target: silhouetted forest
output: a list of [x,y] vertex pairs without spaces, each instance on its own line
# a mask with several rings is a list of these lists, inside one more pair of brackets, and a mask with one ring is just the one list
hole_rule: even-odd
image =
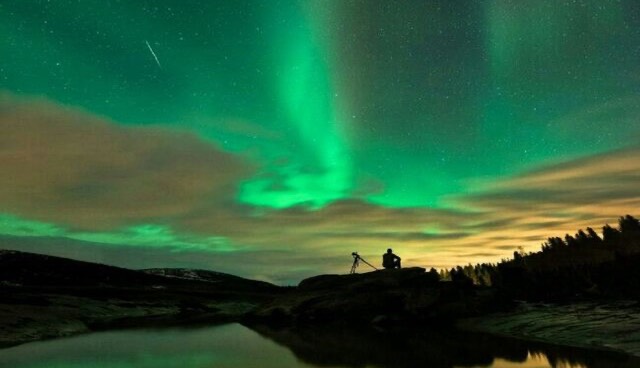
[[632,216],[627,215],[619,219],[617,229],[607,224],[602,228],[602,237],[593,229],[580,230],[573,236],[566,234],[564,238],[552,237],[542,244],[541,251],[526,253],[521,250],[515,251],[513,259],[506,259],[496,264],[482,264],[459,266],[450,270],[441,270],[439,274],[440,278],[462,284],[496,287],[513,298],[529,300],[554,300],[581,297],[640,298],[640,221]]

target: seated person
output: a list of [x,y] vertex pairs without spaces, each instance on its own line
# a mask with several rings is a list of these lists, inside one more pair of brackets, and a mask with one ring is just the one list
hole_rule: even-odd
[[388,252],[383,255],[383,267],[386,269],[390,269],[401,268],[401,258],[394,254],[393,253],[391,248],[390,248],[386,251]]

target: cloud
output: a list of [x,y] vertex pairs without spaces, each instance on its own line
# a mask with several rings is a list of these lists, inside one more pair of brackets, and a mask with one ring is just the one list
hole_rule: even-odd
[[[456,251],[451,246],[470,234],[459,227],[475,215],[463,211],[420,208],[388,208],[358,200],[336,201],[321,209],[314,210],[298,207],[281,210],[264,210],[258,213],[251,213],[251,209],[236,208],[236,213],[219,211],[207,214],[203,213],[187,219],[179,225],[184,232],[203,233],[214,230],[218,235],[231,239],[232,243],[246,245],[245,252],[234,255],[246,254],[248,261],[258,268],[267,263],[279,280],[296,280],[322,272],[344,273],[351,263],[351,252],[357,251],[374,265],[379,266],[382,253],[388,248],[395,248],[410,265],[432,267],[436,262],[451,263],[450,253]],[[226,258],[235,256],[226,254],[220,256]],[[271,263],[264,257],[271,257]]]
[[469,204],[481,208],[492,208],[504,206],[515,207],[529,207],[534,204],[541,206],[557,208],[609,204],[620,202],[626,202],[640,196],[640,189],[637,185],[640,179],[640,148],[630,148],[622,150],[601,154],[541,168],[522,174],[491,183],[483,188],[479,194],[473,194],[464,198],[462,203]]
[[640,168],[640,150],[627,149],[540,168],[532,171],[487,182],[470,194],[453,198],[449,201],[450,209],[417,208],[389,208],[358,200],[338,201],[318,210],[296,207],[283,210],[259,210],[237,207],[231,211],[216,209],[184,219],[180,226],[187,232],[206,232],[215,229],[216,233],[230,238],[234,244],[244,244],[255,253],[252,257],[256,262],[266,262],[263,258],[277,253],[289,255],[277,257],[275,268],[288,268],[294,260],[301,269],[287,271],[289,279],[307,276],[321,268],[325,272],[344,272],[352,251],[357,251],[375,265],[379,264],[379,257],[386,248],[392,247],[402,256],[407,266],[444,267],[480,262],[496,262],[511,255],[520,245],[527,251],[539,250],[540,244],[551,236],[562,236],[588,226],[598,229],[607,222],[614,222],[619,216],[636,211],[640,204],[640,190],[636,185]]
[[523,246],[528,250],[537,250],[541,242],[551,236],[562,236],[567,233],[574,234],[579,228],[592,227],[599,230],[605,223],[615,222],[619,216],[627,214],[637,215],[640,207],[640,188],[637,184],[640,180],[640,148],[633,147],[626,149],[582,158],[559,164],[548,166],[510,177],[486,183],[473,194],[457,197],[450,203],[457,208],[464,208],[481,213],[482,222],[471,225],[478,233],[463,240],[471,246],[484,244],[485,248],[505,249],[517,245]]
[[323,264],[325,268],[339,272],[351,251],[357,250],[377,264],[379,253],[388,247],[393,247],[408,261],[406,265],[450,267],[459,264],[496,261],[510,256],[520,245],[527,251],[539,250],[540,245],[548,237],[574,233],[581,228],[592,227],[599,230],[605,223],[615,222],[619,216],[629,213],[636,215],[640,204],[640,149],[630,148],[543,167],[517,175],[498,179],[488,183],[471,194],[457,197],[449,209],[409,208],[393,209],[355,200],[339,201],[317,211],[294,208],[282,211],[270,211],[244,218],[246,222],[235,224],[239,229],[232,237],[242,243],[256,244],[258,248],[289,250],[307,254],[305,263],[313,263],[313,256],[330,258],[342,253],[344,258],[335,264]]
[[181,227],[185,230],[193,232],[207,232],[213,227],[220,230],[223,235],[246,238],[254,243],[262,243],[268,240],[271,235],[275,236],[273,242],[281,242],[287,236],[300,237],[332,238],[343,242],[349,239],[366,239],[375,238],[379,241],[388,241],[388,239],[419,239],[443,237],[450,237],[450,233],[456,228],[456,224],[469,215],[458,211],[421,208],[386,208],[359,200],[345,200],[334,202],[318,210],[314,210],[304,207],[296,207],[280,210],[263,209],[258,212],[254,209],[237,207],[225,210],[213,209],[207,213],[200,213],[193,216],[184,218]]
[[[477,184],[465,195],[449,198],[446,208],[389,208],[357,199],[335,201],[319,209],[300,206],[280,210],[243,205],[235,201],[237,186],[251,174],[253,168],[238,156],[226,153],[190,134],[153,127],[134,128],[123,126],[88,113],[42,100],[27,100],[0,94],[0,124],[4,131],[0,138],[0,210],[33,221],[34,234],[86,241],[24,242],[25,249],[35,251],[39,248],[55,253],[56,244],[73,244],[72,250],[87,260],[108,255],[109,263],[133,266],[130,255],[147,254],[153,258],[152,266],[183,266],[206,268],[289,284],[318,273],[344,273],[351,264],[351,251],[357,251],[376,267],[384,250],[390,247],[402,256],[405,266],[445,267],[478,262],[494,262],[510,256],[520,245],[527,251],[536,250],[548,236],[561,236],[589,226],[598,228],[640,208],[640,148],[635,147],[542,167],[526,172]],[[17,226],[13,234],[21,234],[23,225]],[[20,241],[14,243],[19,250]]]
[[0,95],[0,167],[4,168],[0,180],[0,210],[31,219],[53,222],[74,228],[89,230],[101,230],[145,222],[164,222],[197,210],[204,205],[227,202],[233,199],[236,183],[250,173],[250,166],[237,157],[219,150],[213,145],[187,133],[154,127],[127,127],[78,109],[67,107],[45,100],[19,98],[5,93]]

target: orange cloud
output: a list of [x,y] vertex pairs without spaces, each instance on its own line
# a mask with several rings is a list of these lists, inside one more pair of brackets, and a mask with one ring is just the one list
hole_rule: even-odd
[[[190,231],[204,232],[222,223],[221,233],[238,243],[252,245],[254,250],[269,250],[286,252],[297,259],[296,264],[309,266],[320,263],[322,269],[343,273],[351,251],[358,251],[375,264],[379,264],[379,256],[388,246],[395,249],[404,257],[406,266],[443,267],[480,262],[496,262],[511,255],[520,245],[527,251],[539,250],[540,245],[548,237],[574,233],[581,228],[592,227],[598,230],[606,223],[614,223],[621,214],[637,214],[640,203],[640,176],[640,150],[629,149],[621,151],[593,156],[543,168],[488,183],[473,194],[457,197],[450,202],[450,209],[407,208],[393,209],[353,200],[335,202],[322,209],[314,211],[298,208],[254,214],[239,212],[233,215],[220,212],[186,219],[182,225]],[[259,252],[252,257],[261,257]]]
[[542,168],[486,184],[477,192],[471,195],[454,198],[452,205],[458,207],[465,207],[481,213],[482,222],[469,224],[478,228],[478,233],[464,239],[459,245],[467,244],[470,248],[483,245],[484,248],[505,249],[509,247],[523,246],[527,250],[538,250],[540,243],[550,236],[562,236],[567,233],[572,234],[581,228],[592,227],[597,230],[607,223],[615,222],[619,216],[627,214],[637,215],[640,208],[640,150],[636,147],[588,157]]
[[6,94],[0,94],[0,163],[3,173],[0,177],[0,210],[28,218],[51,222],[86,230],[106,229],[142,222],[156,221],[162,223],[167,219],[182,216],[203,206],[232,200],[236,182],[249,173],[249,167],[237,157],[223,152],[192,134],[153,127],[136,128],[123,126],[80,110],[61,106],[45,100],[22,99]]

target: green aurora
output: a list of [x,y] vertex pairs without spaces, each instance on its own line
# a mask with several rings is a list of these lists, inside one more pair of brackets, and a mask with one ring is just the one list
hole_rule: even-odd
[[[176,266],[207,268],[287,283],[318,272],[346,270],[352,249],[376,258],[390,245],[406,256],[408,265],[448,267],[454,264],[501,259],[520,245],[533,251],[544,239],[586,226],[598,227],[626,213],[637,215],[640,193],[637,171],[640,99],[640,5],[635,1],[364,1],[7,1],[0,3],[0,128],[11,133],[0,139],[0,161],[5,179],[0,181],[0,232],[8,247],[107,262],[129,267]],[[296,263],[285,271],[279,263]]]

